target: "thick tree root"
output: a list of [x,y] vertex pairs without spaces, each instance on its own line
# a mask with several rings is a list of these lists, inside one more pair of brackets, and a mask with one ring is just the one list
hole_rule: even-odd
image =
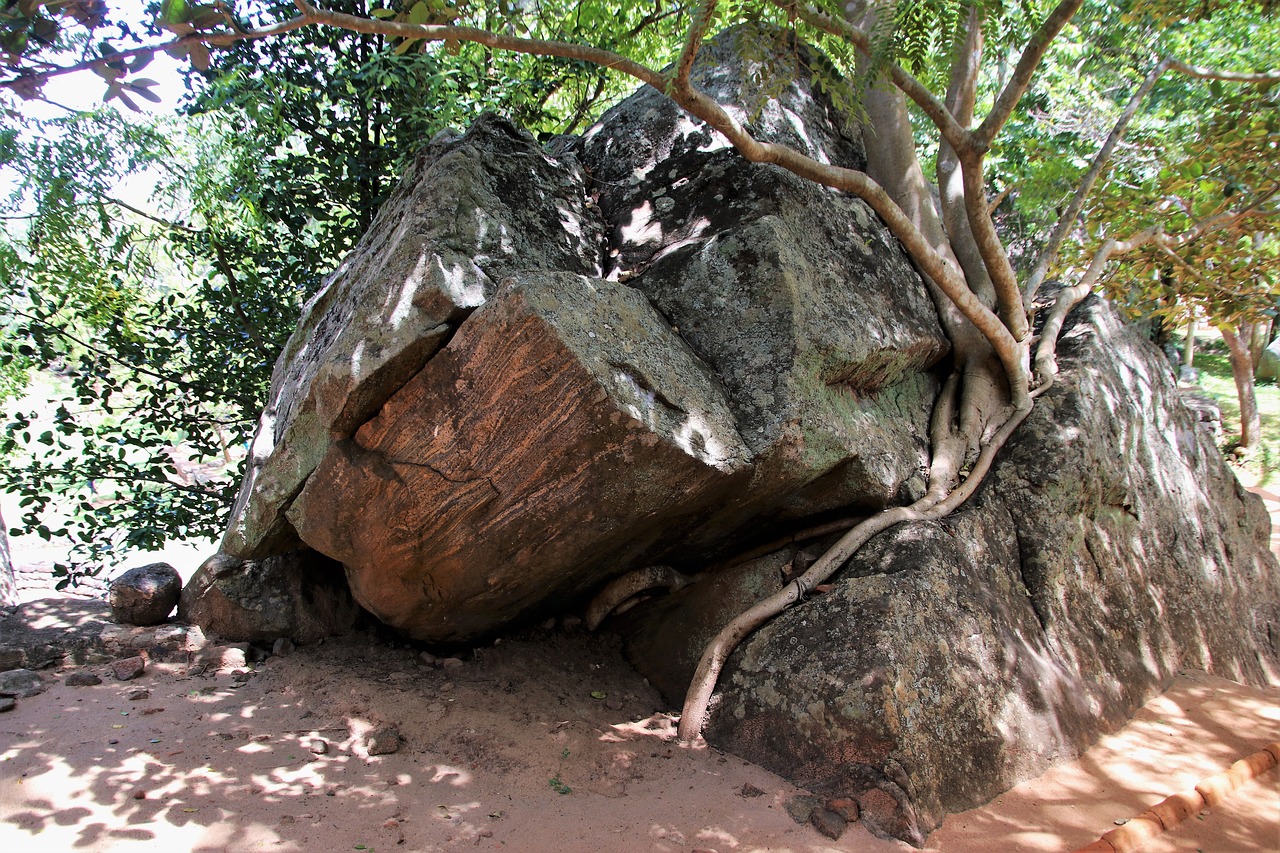
[[656,589],[665,589],[673,592],[686,586],[692,581],[689,577],[666,565],[656,565],[638,569],[616,579],[603,588],[592,600],[584,617],[584,623],[588,630],[595,631],[612,612],[629,599],[643,592]]

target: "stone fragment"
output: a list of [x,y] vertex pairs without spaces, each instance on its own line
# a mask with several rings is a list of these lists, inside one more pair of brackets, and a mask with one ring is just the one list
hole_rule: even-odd
[[173,567],[166,563],[154,563],[131,569],[114,579],[109,586],[109,598],[113,616],[123,624],[143,626],[154,625],[164,621],[177,605],[182,586],[181,577]]
[[384,755],[395,753],[400,749],[401,737],[397,727],[385,725],[376,728],[367,734],[365,738],[365,747],[370,756]]
[[13,697],[0,697],[0,713],[11,711],[16,707],[16,701]]
[[69,674],[64,682],[66,685],[78,687],[98,685],[102,683],[102,679],[97,675],[93,673],[85,671],[79,671]]
[[308,750],[315,755],[324,755],[328,753],[330,749],[329,743],[324,738],[313,738],[308,740],[306,745]]
[[795,795],[786,800],[784,807],[791,818],[797,823],[802,825],[809,823],[814,812],[822,807],[821,801],[811,795]]
[[743,784],[743,785],[739,792],[739,795],[745,798],[756,798],[765,794],[766,792],[748,782]]
[[134,656],[115,661],[110,664],[113,673],[116,679],[122,681],[129,681],[141,676],[145,670],[145,662],[142,656]]
[[38,674],[28,669],[21,668],[0,672],[0,696],[20,698],[27,698],[44,692],[46,688]]
[[546,273],[518,276],[470,318],[425,369],[402,387],[353,438],[334,445],[287,512],[294,527],[308,545],[343,562],[355,598],[381,620],[418,640],[459,642],[487,633],[542,602],[581,594],[656,545],[665,547],[673,525],[716,510],[746,478],[745,449],[714,378],[640,293],[621,285],[580,276]]
[[843,818],[846,822],[850,823],[855,822],[859,819],[860,809],[856,800],[849,798],[837,798],[826,801],[826,808]]
[[847,826],[847,820],[839,814],[831,810],[819,807],[813,811],[810,818],[810,822],[819,833],[833,840],[838,840],[844,832]]
[[274,642],[272,648],[272,654],[279,656],[286,656],[292,654],[295,650],[294,643],[289,638],[281,637]]
[[142,701],[150,698],[151,692],[149,689],[143,688],[136,688],[129,691],[126,695],[126,699],[129,701]]

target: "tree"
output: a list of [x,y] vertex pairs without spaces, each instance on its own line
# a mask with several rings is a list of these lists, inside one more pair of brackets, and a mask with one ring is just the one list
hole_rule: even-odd
[[[783,590],[733,621],[707,648],[687,698],[679,730],[686,740],[698,736],[719,670],[738,641],[766,619],[799,600],[836,570],[871,536],[901,521],[940,518],[964,502],[976,489],[1000,447],[1054,379],[1056,338],[1067,311],[1090,291],[1092,280],[1063,289],[1038,338],[1033,336],[1030,306],[1124,133],[1156,82],[1170,72],[1252,86],[1280,82],[1277,72],[1211,71],[1170,56],[1155,60],[1080,175],[1075,191],[1060,199],[1061,212],[1026,272],[1015,270],[990,212],[989,159],[1033,84],[1048,53],[1085,4],[1084,0],[1009,5],[981,0],[866,0],[848,3],[753,0],[723,4],[708,0],[680,10],[676,17],[683,34],[665,71],[643,61],[665,52],[634,56],[620,46],[580,40],[584,30],[537,35],[546,11],[558,4],[417,0],[372,10],[369,18],[321,7],[308,0],[295,0],[296,13],[247,27],[223,5],[166,0],[158,20],[180,37],[171,47],[186,50],[196,67],[207,63],[207,47],[266,38],[305,28],[330,27],[391,38],[394,51],[437,54],[475,44],[483,51],[535,56],[599,66],[657,88],[690,114],[721,132],[747,160],[778,165],[802,177],[857,195],[873,208],[902,243],[929,284],[953,349],[954,372],[945,384],[934,415],[928,490],[916,503],[887,510],[853,527],[825,556]],[[822,46],[838,68],[865,80],[857,115],[867,128],[869,166],[866,173],[819,163],[786,146],[758,141],[727,110],[690,84],[690,71],[704,38],[720,27],[743,20],[774,25]],[[1116,21],[1150,32],[1163,20],[1212,13],[1220,3],[1095,3],[1088,5],[1086,20]],[[120,66],[122,52],[86,61],[120,71],[114,82],[129,89],[132,65]],[[580,6],[600,22],[630,6],[593,3]],[[31,85],[55,72],[46,69],[0,86]],[[936,204],[924,167],[933,170],[938,194]]]

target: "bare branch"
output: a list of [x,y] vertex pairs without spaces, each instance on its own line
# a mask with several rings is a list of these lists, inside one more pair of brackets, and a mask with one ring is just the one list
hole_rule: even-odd
[[1196,66],[1174,59],[1169,59],[1170,68],[1188,76],[1200,79],[1215,80],[1253,85],[1271,86],[1280,83],[1280,70],[1272,70],[1254,73],[1226,71]]
[[1061,246],[1083,207],[1084,202],[1108,164],[1111,156],[1140,105],[1157,81],[1170,66],[1170,60],[1165,59],[1154,67],[1131,97],[1124,111],[1117,120],[1106,140],[1095,156],[1091,166],[1082,179],[1071,201],[1041,252],[1026,286],[1024,298],[1028,304],[1033,300]]
[[300,25],[328,25],[351,31],[400,38],[430,41],[453,40],[480,44],[492,48],[527,54],[559,57],[584,61],[628,75],[665,93],[669,77],[659,72],[612,51],[570,43],[504,35],[477,28],[447,25],[415,24],[372,19],[320,9],[307,0],[293,0],[301,13],[299,17]]
[[1035,72],[1056,37],[1082,4],[1084,0],[1061,0],[1029,40],[1009,80],[997,98],[990,113],[973,133],[973,144],[981,151],[987,150],[995,136],[1008,120],[1016,106],[1029,87]]
[[716,0],[703,0],[691,23],[681,53],[676,62],[672,85],[677,88],[683,88],[689,86],[689,75],[704,38],[715,16],[717,4]]

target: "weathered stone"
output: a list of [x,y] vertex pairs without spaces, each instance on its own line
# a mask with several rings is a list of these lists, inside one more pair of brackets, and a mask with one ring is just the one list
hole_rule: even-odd
[[68,675],[64,682],[66,685],[79,687],[88,686],[94,686],[102,683],[102,679],[97,675],[93,673],[85,671],[78,671]]
[[145,659],[139,655],[111,662],[110,666],[116,679],[122,681],[128,681],[140,677],[145,671]]
[[272,642],[283,636],[303,644],[350,630],[361,611],[352,598],[341,566],[323,555],[304,550],[258,560],[242,561],[224,554],[215,555],[204,562],[183,589],[179,604],[179,618],[225,639],[252,642]]
[[[950,350],[926,288],[897,242],[862,200],[826,189],[776,167],[747,164],[717,132],[688,117],[658,91],[646,88],[608,112],[584,137],[584,157],[600,187],[601,206],[614,229],[608,274],[630,277],[725,384],[730,404],[758,471],[751,492],[730,509],[744,519],[775,506],[774,518],[801,516],[850,505],[874,508],[918,495],[924,484],[919,474],[935,384],[920,373]],[[741,40],[761,38],[761,34],[739,29],[706,45],[694,72],[695,84],[732,111],[762,140],[789,144],[825,163],[865,169],[861,140],[823,94],[816,93],[803,70],[743,59],[761,55],[758,43],[749,49]],[[760,77],[798,74],[774,99],[763,103],[757,94]],[[702,536],[713,541],[720,533],[715,526]]]
[[1263,381],[1275,381],[1280,380],[1280,337],[1265,346],[1255,370],[1255,379]]
[[787,800],[783,805],[791,818],[798,824],[808,824],[815,810],[821,808],[821,801],[815,797],[808,795],[795,795]]
[[283,637],[278,639],[273,643],[272,650],[272,654],[279,656],[286,656],[293,653],[295,649],[294,643],[288,638]]
[[970,503],[945,521],[902,525],[874,538],[841,573],[831,589],[763,626],[729,661],[708,739],[823,796],[857,798],[864,822],[874,831],[919,843],[948,813],[971,808],[1090,744],[1099,734],[1121,724],[1182,667],[1202,668],[1233,679],[1262,682],[1280,660],[1275,619],[1280,598],[1280,571],[1268,549],[1269,524],[1261,502],[1241,488],[1206,435],[1183,405],[1160,352],[1123,327],[1104,303],[1091,299],[1070,315],[1061,344],[1062,373],[1003,451],[987,482]]
[[400,749],[401,737],[397,727],[385,725],[377,728],[367,734],[364,741],[367,752],[370,756],[384,755],[395,753]]
[[0,713],[11,711],[16,707],[16,700],[11,697],[0,697]]
[[502,278],[520,269],[553,269],[595,276],[600,270],[598,228],[587,206],[582,171],[572,156],[551,157],[530,136],[501,119],[485,115],[463,136],[442,133],[419,155],[364,237],[306,308],[275,369],[270,395],[250,456],[250,465],[220,550],[241,559],[259,559],[297,549],[300,543],[282,513],[335,439],[346,439],[445,344],[463,319],[491,295]]
[[833,840],[838,840],[842,835],[847,827],[847,820],[841,815],[826,808],[818,808],[813,811],[810,818],[810,822],[819,833]]
[[155,625],[165,620],[177,604],[182,588],[182,580],[177,571],[167,563],[155,563],[130,569],[111,581],[109,589],[109,598],[114,618],[125,624],[143,626]]
[[746,452],[716,382],[642,295],[618,283],[551,273],[522,275],[468,320],[445,348],[349,441],[336,443],[288,511],[294,527],[309,545],[342,561],[356,599],[383,621],[422,641],[463,641],[491,630],[549,599],[569,597],[597,585],[670,534],[672,523],[712,512],[746,483]]
[[46,687],[41,680],[39,674],[27,669],[20,668],[0,673],[0,696],[26,698],[37,695],[45,691]]

